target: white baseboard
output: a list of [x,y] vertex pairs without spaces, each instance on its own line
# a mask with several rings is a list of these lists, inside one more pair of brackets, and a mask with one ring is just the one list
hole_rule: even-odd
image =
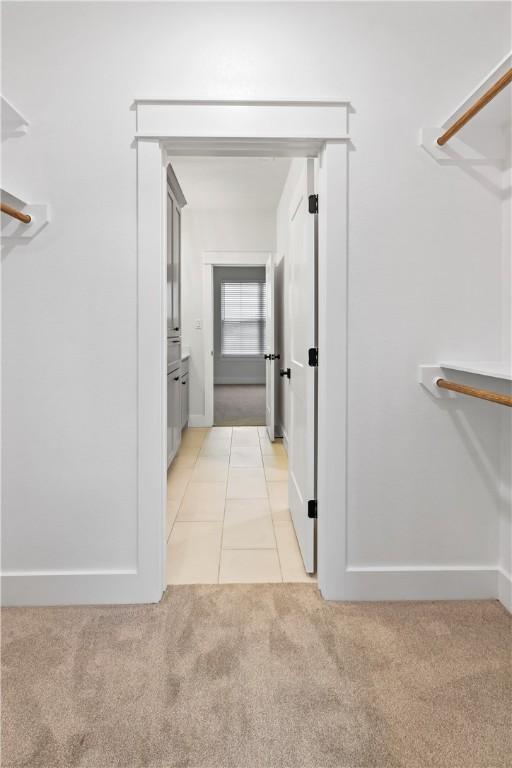
[[214,380],[214,386],[217,385],[265,385],[266,382],[265,379],[257,378],[250,378],[241,380],[240,378],[234,377],[222,377]]
[[508,573],[501,568],[498,568],[498,599],[507,610],[510,613],[512,613],[512,575]]
[[153,603],[161,601],[162,593],[148,587],[147,581],[135,570],[107,570],[103,571],[7,571],[1,575],[2,589],[2,606],[37,606],[60,605],[101,604]]
[[284,449],[288,455],[288,435],[286,430],[281,423],[280,428],[280,432],[282,437]]
[[188,421],[188,427],[211,427],[212,425],[204,414],[190,414]]
[[457,566],[431,567],[363,567],[349,566],[345,573],[344,584],[340,584],[338,589],[326,591],[322,589],[322,595],[326,600],[342,601],[449,600],[484,599],[502,599],[498,595],[498,580],[499,568],[490,566],[461,567]]
[[[508,611],[512,613],[512,577],[501,569],[483,566],[467,568],[460,567],[436,568],[367,568],[351,567],[347,570],[345,582],[339,589],[328,593],[322,590],[323,597],[328,600],[339,601],[362,601],[498,599]],[[98,604],[157,603],[162,595],[149,588],[136,570],[116,571],[37,571],[3,572],[2,577],[2,606],[29,606]]]

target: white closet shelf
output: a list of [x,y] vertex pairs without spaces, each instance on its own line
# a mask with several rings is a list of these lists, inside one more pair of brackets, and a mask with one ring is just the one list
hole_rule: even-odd
[[2,135],[5,136],[25,132],[29,124],[22,114],[3,96],[0,96],[1,108],[1,121]]
[[512,368],[511,364],[503,362],[439,362],[439,368],[462,372],[492,378],[500,379],[508,381],[512,381]]
[[[496,158],[481,154],[473,147],[466,143],[459,136],[455,136],[442,146],[437,143],[437,138],[446,131],[448,127],[452,125],[500,79],[512,68],[512,52],[509,52],[493,69],[465,98],[444,121],[441,125],[434,127],[423,127],[420,132],[419,143],[426,152],[439,162],[449,163],[464,161],[476,164],[493,164],[503,160],[503,145],[496,152]],[[505,98],[496,98],[492,106],[485,107],[479,115],[488,116],[482,119],[490,122],[499,127],[506,126],[510,121],[509,101]]]
[[[453,381],[454,379],[450,372],[469,374],[475,377],[475,382],[471,383],[471,387],[487,389],[491,386],[494,390],[497,386],[499,390],[505,394],[509,388],[505,382],[512,382],[512,373],[510,364],[503,362],[443,362],[421,365],[418,369],[418,383],[424,387],[436,398],[444,399],[456,397],[456,393],[439,387],[436,382],[440,379]],[[482,382],[482,379],[495,379],[501,383],[492,385],[487,382]],[[455,383],[463,383],[456,381],[455,375]]]

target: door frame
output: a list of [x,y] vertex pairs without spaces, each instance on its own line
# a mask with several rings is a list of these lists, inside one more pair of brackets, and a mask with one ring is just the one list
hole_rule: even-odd
[[214,267],[224,266],[241,267],[258,267],[265,266],[270,251],[204,251],[202,255],[203,271],[203,301],[202,305],[203,331],[204,392],[205,400],[205,411],[204,422],[200,424],[195,422],[193,426],[204,426],[209,427],[213,426],[214,420],[214,314],[213,277]]
[[135,99],[137,168],[137,323],[138,418],[137,427],[138,528],[136,585],[106,596],[106,602],[158,602],[166,587],[166,351],[165,260],[166,164],[178,155],[318,157],[319,228],[318,269],[318,335],[319,341],[318,402],[317,544],[319,589],[326,599],[346,598],[346,528],[347,290],[348,154],[349,147],[348,120],[351,101],[343,99],[311,100],[212,101],[212,100]]

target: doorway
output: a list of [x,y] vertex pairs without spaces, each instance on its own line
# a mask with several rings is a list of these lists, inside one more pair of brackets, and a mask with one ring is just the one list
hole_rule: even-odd
[[266,293],[265,268],[260,266],[231,267],[227,266],[213,266],[213,288],[214,422],[214,426],[265,426],[266,384],[265,346],[266,324]]
[[[319,403],[318,451],[319,457],[318,504],[323,513],[319,519],[319,585],[324,597],[341,599],[350,593],[353,578],[345,562],[345,450],[331,450],[328,434],[334,422],[344,444],[346,401],[346,261],[347,101],[297,102],[243,102],[175,101],[162,99],[136,101],[137,119],[139,262],[139,379],[139,565],[137,582],[148,597],[155,588],[154,574],[161,574],[161,588],[165,587],[165,550],[155,561],[156,547],[164,542],[165,514],[161,519],[160,535],[154,519],[159,494],[164,507],[165,490],[158,467],[165,463],[160,423],[165,410],[163,367],[164,355],[162,319],[164,303],[161,257],[165,242],[160,201],[164,199],[162,159],[173,155],[194,154],[236,156],[242,154],[318,157],[319,192],[322,201],[319,216],[319,342],[322,362],[318,372]],[[155,306],[154,289],[161,287],[162,307]],[[227,138],[217,138],[221,124],[226,126]],[[161,398],[154,400],[155,386],[159,380]]]
[[[183,238],[180,267],[185,282],[180,288],[182,310],[181,325],[183,345],[188,354],[189,385],[193,404],[189,428],[182,431],[181,443],[168,475],[168,515],[167,576],[169,584],[208,583],[244,583],[312,580],[305,568],[289,510],[287,444],[278,438],[275,384],[284,389],[286,381],[274,373],[280,359],[274,314],[284,320],[284,290],[276,291],[273,283],[278,209],[293,161],[287,158],[231,158],[187,157],[170,159],[169,167],[187,202],[183,210],[181,231]],[[221,251],[215,247],[237,243],[241,249]],[[246,250],[253,243],[273,250]]]
[[[316,474],[317,216],[314,159],[299,158],[276,163],[273,158],[242,158],[183,158],[168,163],[167,174],[179,188],[186,203],[178,230],[167,216],[168,247],[181,253],[179,270],[170,270],[171,280],[190,271],[196,277],[178,286],[183,312],[178,321],[183,348],[187,350],[188,388],[204,392],[206,432],[181,431],[168,477],[167,529],[168,533],[167,566],[168,584],[297,580],[310,578],[316,572]],[[280,262],[284,262],[284,283],[279,295],[275,289],[276,253],[208,250],[202,253],[203,273],[197,273],[198,243],[219,243],[219,229],[223,239],[249,238],[267,228],[267,243],[276,248],[275,232],[280,231]],[[202,307],[204,365],[201,371],[196,354],[201,321],[193,323],[189,305],[197,308],[198,281],[204,286]],[[276,521],[271,501],[278,488],[282,504]],[[278,345],[276,315],[287,318],[280,335],[282,350]],[[277,400],[285,403],[277,424]],[[255,206],[263,198],[268,208],[264,212]],[[280,552],[286,528],[287,552]],[[239,209],[229,210],[237,194]],[[292,559],[296,560],[293,570],[283,565]],[[204,194],[204,177],[208,177],[208,194]],[[197,425],[197,413],[186,421]],[[283,433],[285,442],[275,440]],[[268,228],[269,215],[274,225]]]

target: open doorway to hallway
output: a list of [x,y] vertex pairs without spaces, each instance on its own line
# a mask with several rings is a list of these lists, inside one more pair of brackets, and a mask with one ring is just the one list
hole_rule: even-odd
[[316,460],[314,427],[315,373],[308,361],[308,350],[315,342],[315,217],[311,213],[308,196],[313,184],[313,162],[305,159],[246,157],[170,157],[167,182],[173,184],[173,199],[182,202],[179,218],[173,215],[167,237],[168,248],[179,253],[168,256],[168,297],[179,296],[179,318],[173,316],[168,327],[180,338],[182,365],[168,374],[168,415],[177,396],[183,404],[178,439],[169,455],[167,518],[167,580],[168,584],[304,581],[314,581],[316,561],[314,550],[315,521],[309,514],[308,500],[313,498]]

